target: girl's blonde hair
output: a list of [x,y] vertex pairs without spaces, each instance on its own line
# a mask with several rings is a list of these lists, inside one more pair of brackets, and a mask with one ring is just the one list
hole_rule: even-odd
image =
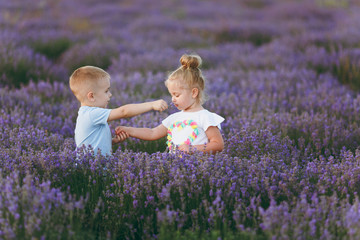
[[166,87],[170,81],[178,81],[179,84],[184,85],[189,88],[198,88],[198,93],[197,99],[202,105],[206,101],[205,86],[205,79],[199,67],[201,66],[202,60],[200,56],[196,54],[189,55],[183,54],[180,59],[181,66],[173,72],[169,74],[168,78],[165,82]]

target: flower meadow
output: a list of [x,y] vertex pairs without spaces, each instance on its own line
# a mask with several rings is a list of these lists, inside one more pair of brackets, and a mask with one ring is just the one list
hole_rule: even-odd
[[[360,3],[350,0],[317,0],[313,1],[265,0],[149,1],[145,0],[61,1],[0,0],[0,239],[259,239],[360,239],[360,28]],[[178,67],[182,53],[198,53],[203,59],[202,69],[207,81],[207,91],[209,98],[203,107],[226,118],[221,127],[226,149],[212,156],[201,153],[186,154],[182,152],[170,153],[166,151],[166,138],[151,142],[129,139],[114,147],[112,156],[94,155],[90,148],[75,150],[74,131],[79,104],[69,89],[68,80],[73,70],[84,65],[95,65],[108,71],[112,75],[110,109],[125,104],[160,99],[171,100],[164,83],[168,73]],[[117,125],[154,127],[176,109],[170,108],[164,112],[150,112],[133,118],[110,122],[112,132]]]

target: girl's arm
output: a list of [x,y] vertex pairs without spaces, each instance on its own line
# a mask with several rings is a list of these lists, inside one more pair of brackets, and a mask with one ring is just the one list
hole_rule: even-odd
[[160,125],[154,128],[140,128],[130,127],[120,126],[116,128],[116,134],[121,134],[119,133],[124,132],[126,133],[131,137],[137,138],[143,140],[156,140],[166,136],[167,134],[167,129],[164,125],[160,124]]
[[[199,151],[215,154],[217,152],[221,152],[224,148],[224,142],[222,136],[218,127],[214,126],[210,126],[205,132],[207,136],[209,141],[207,144],[197,145],[192,145],[191,148],[194,148]],[[180,146],[179,145],[179,150],[185,151],[188,152],[190,151],[190,146],[185,144]]]

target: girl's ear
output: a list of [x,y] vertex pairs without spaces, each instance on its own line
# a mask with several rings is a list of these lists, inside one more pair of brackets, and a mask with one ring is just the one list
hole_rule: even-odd
[[94,94],[94,93],[90,91],[90,92],[87,93],[87,97],[88,101],[93,102],[95,101]]
[[192,96],[193,98],[197,98],[197,97],[199,93],[199,92],[198,88],[193,88],[192,91]]

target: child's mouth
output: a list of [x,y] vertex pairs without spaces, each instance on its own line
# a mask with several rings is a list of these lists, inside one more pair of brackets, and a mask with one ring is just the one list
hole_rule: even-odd
[[169,104],[169,109],[177,108],[177,105],[172,102]]

